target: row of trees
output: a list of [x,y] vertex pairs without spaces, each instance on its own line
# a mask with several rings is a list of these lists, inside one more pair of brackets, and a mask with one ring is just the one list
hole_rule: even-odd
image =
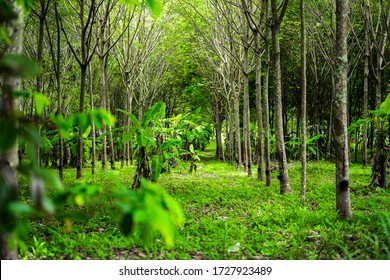
[[[306,159],[336,158],[337,209],[342,217],[351,217],[349,197],[349,163],[352,152],[366,167],[370,150],[373,161],[373,185],[387,187],[387,160],[386,149],[388,134],[384,121],[369,121],[369,109],[380,111],[387,92],[388,27],[390,22],[390,8],[385,1],[320,1],[232,0],[162,1],[160,6],[156,1],[133,1],[125,6],[116,0],[39,0],[29,4],[31,9],[25,20],[24,37],[13,38],[6,27],[15,17],[1,17],[3,26],[1,48],[2,54],[23,52],[43,66],[39,75],[25,77],[22,84],[19,79],[11,82],[20,84],[7,90],[8,79],[2,79],[2,94],[22,89],[42,94],[20,100],[20,104],[3,101],[13,107],[4,110],[11,111],[17,107],[33,122],[40,134],[46,137],[46,145],[36,145],[34,153],[39,165],[46,164],[58,167],[61,179],[65,165],[76,167],[76,178],[83,177],[83,166],[90,161],[94,174],[99,159],[102,170],[107,170],[107,160],[113,170],[119,160],[122,166],[133,163],[134,141],[124,141],[132,131],[135,119],[142,120],[148,109],[159,100],[165,103],[165,118],[196,111],[204,121],[214,124],[217,158],[233,163],[251,176],[255,158],[259,180],[265,180],[268,187],[271,183],[271,159],[277,158],[281,193],[291,193],[288,175],[288,159],[302,159],[302,176],[301,199],[305,200],[306,182]],[[56,116],[57,123],[76,112],[77,120],[67,135],[56,133],[48,119]],[[110,121],[102,123],[92,112],[97,107],[112,113],[117,118],[116,127]],[[25,152],[31,154],[20,140],[19,155],[22,159]],[[360,119],[365,119],[355,124],[353,133],[347,134],[348,125]],[[12,1],[3,1],[9,5],[17,5]],[[9,46],[17,43],[16,50]],[[87,120],[95,116],[93,123]],[[147,4],[153,9],[146,9]]]
[[[299,158],[300,148],[309,145],[309,158],[332,158],[334,142],[333,131],[338,84],[336,80],[339,71],[337,59],[337,25],[334,1],[280,1],[185,1],[179,5],[169,1],[165,3],[162,15],[154,19],[141,1],[138,5],[124,7],[114,0],[100,2],[95,0],[57,2],[40,0],[36,2],[27,21],[25,47],[26,53],[44,65],[45,69],[37,78],[26,81],[26,87],[44,93],[52,101],[45,114],[59,114],[63,116],[76,111],[83,113],[97,106],[115,114],[122,126],[129,126],[132,122],[125,116],[117,114],[115,108],[121,108],[142,118],[144,112],[156,101],[164,101],[167,105],[168,116],[178,113],[182,107],[189,111],[201,104],[206,115],[210,111],[215,128],[218,159],[236,163],[237,168],[243,166],[248,175],[252,175],[253,153],[256,159],[258,178],[270,186],[271,160],[274,156],[278,161],[281,193],[291,192],[288,176],[287,158]],[[368,116],[368,109],[378,109],[385,96],[386,88],[383,82],[386,75],[387,23],[390,17],[386,3],[374,1],[355,1],[348,6],[347,29],[348,52],[347,75],[349,83],[348,108],[348,124]],[[96,168],[96,148],[103,170],[107,170],[107,157],[113,169],[120,158],[122,165],[132,162],[132,144],[120,142],[127,129],[117,131],[105,126],[97,132],[93,124],[88,139],[82,129],[78,129],[77,144],[60,139],[54,161],[63,169],[64,157],[77,157],[70,160],[77,168],[77,179],[82,176],[83,161],[90,157],[94,173]],[[376,174],[375,184],[385,186],[386,168],[384,161],[374,156],[375,125],[365,124],[350,136],[348,141],[355,150],[355,159],[361,158],[363,165],[367,164],[367,146],[371,149]],[[22,110],[34,116],[34,107],[27,101],[22,103]],[[309,69],[304,66],[306,58],[309,62]],[[304,200],[304,178],[301,196]],[[304,113],[307,109],[309,117],[307,121]]]
[[[306,11],[301,13],[300,1],[284,1],[280,3],[267,1],[189,1],[176,5],[168,0],[161,15],[155,20],[143,6],[122,7],[115,1],[67,1],[63,3],[42,0],[36,3],[27,21],[25,47],[26,53],[46,66],[39,78],[26,81],[26,87],[42,92],[52,101],[45,115],[60,113],[65,116],[71,112],[89,110],[97,106],[109,110],[118,117],[121,124],[131,125],[129,119],[118,114],[114,109],[121,108],[142,118],[143,112],[158,100],[167,103],[168,116],[179,112],[178,108],[186,107],[188,111],[200,104],[206,114],[211,111],[216,133],[217,156],[220,160],[235,161],[237,168],[243,167],[251,176],[254,146],[259,179],[265,178],[270,185],[270,159],[277,154],[283,193],[290,191],[286,166],[287,158],[298,159],[302,133],[300,128],[305,120],[302,113],[307,108],[309,117],[307,124],[311,159],[331,158],[333,153],[333,110],[336,85],[336,45],[335,4],[331,1],[306,1]],[[349,6],[347,39],[350,43],[348,68],[349,86],[348,109],[349,123],[368,116],[368,109],[378,109],[385,96],[386,64],[388,8],[384,2],[356,1]],[[120,152],[113,150],[118,131],[113,134],[111,127],[103,127],[101,146],[102,169],[106,170],[107,155],[113,169],[116,160],[121,159],[123,164],[132,160],[131,145],[124,145]],[[374,127],[366,124],[349,138],[356,159],[367,165],[367,146],[373,157]],[[302,87],[299,75],[303,58],[307,58],[310,68],[301,71],[308,76],[308,102],[303,108],[300,93]],[[81,177],[83,150],[77,152],[77,177]],[[34,107],[27,101],[22,104],[23,111],[33,115]],[[300,26],[305,27],[306,43],[300,43]],[[78,148],[83,149],[83,131],[79,129]],[[95,148],[91,148],[91,160],[94,171],[96,163]],[[93,136],[97,132],[91,127],[92,147],[97,147]],[[279,53],[283,62],[279,67],[277,62]],[[300,24],[305,15],[306,23]],[[282,43],[278,51],[279,39]]]

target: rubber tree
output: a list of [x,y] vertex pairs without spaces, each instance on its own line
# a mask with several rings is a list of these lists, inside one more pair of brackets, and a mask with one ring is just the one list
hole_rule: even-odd
[[300,0],[300,6],[301,28],[301,120],[302,118],[301,127],[301,160],[302,164],[301,187],[300,195],[303,202],[306,198],[306,164],[306,152],[307,146],[306,148],[307,128],[306,123],[307,115],[306,117],[307,97],[307,80],[306,73],[307,69],[306,54],[306,40],[305,11],[305,7],[304,0]]
[[[0,119],[1,129],[3,132],[5,127],[9,128],[7,135],[7,145],[4,145],[4,141],[1,141],[0,154],[0,186],[2,198],[6,198],[10,201],[17,201],[19,189],[18,182],[18,174],[17,170],[19,162],[18,153],[18,143],[16,135],[17,126],[17,122],[14,117],[14,112],[18,107],[18,102],[14,98],[14,92],[21,90],[21,79],[20,74],[16,73],[11,74],[0,71],[3,81],[0,96]],[[2,1],[0,3],[8,6],[12,12],[7,18],[0,20],[0,24],[3,25],[9,42],[6,46],[3,53],[0,52],[0,60],[5,56],[22,54],[24,21],[24,10],[19,1],[13,0]],[[1,227],[0,236],[0,260],[17,259],[17,247],[15,238],[12,232],[6,230],[5,222],[2,218],[0,226]]]
[[[87,68],[93,57],[97,45],[93,38],[93,29],[92,27],[95,23],[95,18],[98,6],[95,0],[80,0],[78,3],[78,10],[70,1],[69,4],[72,8],[72,9],[77,10],[78,20],[67,19],[62,16],[61,25],[61,29],[65,37],[67,43],[80,68],[80,81],[79,104],[79,112],[83,114],[85,107],[85,98],[87,86]],[[83,159],[84,149],[83,131],[81,127],[79,127],[78,132],[77,157],[76,170],[76,178],[80,179],[82,176]],[[80,29],[80,38],[78,48],[73,44],[69,35],[70,32],[78,33]],[[68,26],[72,27],[72,31],[66,30],[64,26],[64,21]]]
[[336,75],[335,80],[336,84],[334,100],[334,130],[335,148],[336,170],[336,209],[341,218],[351,218],[352,214],[350,198],[349,162],[349,148],[347,128],[348,127],[347,118],[347,102],[348,94],[347,90],[348,72],[348,60],[347,37],[347,29],[349,5],[349,0],[336,0],[336,57],[335,61],[336,71]]
[[291,193],[291,189],[289,181],[288,173],[287,160],[284,142],[282,97],[282,80],[280,60],[280,46],[279,39],[280,27],[288,5],[288,0],[283,0],[280,13],[279,12],[277,0],[271,0],[271,25],[273,52],[274,87],[275,104],[276,108],[275,117],[276,141],[279,173],[280,189],[280,194]]

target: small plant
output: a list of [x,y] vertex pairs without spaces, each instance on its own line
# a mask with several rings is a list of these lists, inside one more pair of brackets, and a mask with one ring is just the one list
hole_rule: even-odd
[[151,107],[145,114],[142,121],[138,120],[134,115],[123,110],[117,110],[127,115],[132,120],[132,125],[129,131],[125,133],[123,142],[128,143],[133,139],[136,147],[134,153],[137,159],[137,169],[132,188],[134,189],[138,189],[141,183],[141,177],[152,181],[156,181],[161,173],[163,166],[163,157],[162,155],[163,151],[178,145],[182,142],[176,139],[172,139],[158,143],[157,136],[160,136],[163,140],[166,135],[161,135],[163,131],[163,125],[165,117],[165,111],[166,105],[162,102],[158,102]]

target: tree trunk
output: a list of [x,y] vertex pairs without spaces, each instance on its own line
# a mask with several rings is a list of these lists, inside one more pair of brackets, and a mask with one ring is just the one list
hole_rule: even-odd
[[[37,50],[37,54],[36,61],[40,64],[42,64],[43,50],[44,29],[47,11],[46,5],[46,1],[44,0],[40,0],[40,12],[41,13],[37,14],[39,21],[38,33]],[[36,80],[36,86],[35,88],[36,92],[43,93],[43,74],[41,73],[37,75]],[[40,145],[36,145],[36,152],[37,162],[38,166],[41,166]],[[36,124],[38,133],[40,134],[40,131],[41,125],[38,121]]]
[[[58,103],[58,115],[62,116],[63,105],[62,105],[61,82],[61,32],[59,19],[58,6],[58,2],[55,0],[54,5],[56,24],[57,43],[56,44],[56,55],[57,57],[56,62],[53,56],[53,63],[57,64],[55,65],[56,70],[55,72],[56,76],[56,88]],[[64,141],[60,132],[59,134],[59,163],[58,168],[60,180],[63,181],[64,179]]]
[[[91,172],[93,176],[96,172],[96,131],[94,122],[91,122],[91,133],[90,131],[91,137],[92,146],[91,149]],[[89,67],[89,83],[90,95],[90,111],[94,110],[94,104],[93,95],[94,91],[93,84],[93,77],[92,64],[90,64]]]
[[[274,77],[274,85],[275,103],[276,109],[275,116],[276,140],[278,160],[279,170],[279,174],[278,178],[280,182],[280,193],[283,194],[287,193],[291,193],[291,191],[288,174],[287,159],[284,144],[283,118],[282,97],[281,73],[280,56],[280,52],[279,35],[281,19],[279,17],[278,12],[277,1],[273,0],[271,2],[272,15],[273,21],[271,31],[272,29],[273,55]],[[287,6],[288,0],[283,3]]]
[[[107,110],[108,104],[107,105],[107,100],[108,100],[106,96],[107,94],[106,79],[106,75],[104,57],[99,57],[100,65],[100,73],[101,103],[101,107],[102,109]],[[107,171],[107,135],[106,137],[107,130],[107,126],[103,123],[102,130],[102,134],[104,135],[102,138],[102,169],[103,171]],[[102,48],[102,43],[100,43],[100,48]],[[104,34],[99,35],[104,37]]]
[[235,152],[236,170],[240,169],[242,165],[241,140],[239,112],[240,106],[240,91],[235,89],[234,82],[234,71],[232,71],[231,78],[231,82],[234,99],[234,113],[235,133]]
[[216,97],[215,108],[215,125],[216,133],[216,147],[217,145],[216,153],[217,159],[220,161],[224,161],[223,145],[222,140],[222,122],[220,116],[220,102],[218,99],[218,97]]
[[252,176],[252,161],[251,152],[250,129],[250,118],[249,95],[249,75],[248,62],[249,46],[246,45],[248,44],[245,40],[244,44],[245,44],[243,52],[243,63],[242,78],[244,99],[243,110],[243,139],[244,161],[244,168],[248,175],[248,176]]
[[341,0],[336,0],[336,78],[336,93],[334,99],[334,122],[336,169],[336,208],[341,218],[352,218],[352,213],[350,199],[349,164],[349,153],[347,127],[347,97],[348,62],[347,41],[347,27],[348,9],[349,1]]
[[139,156],[138,158],[139,162],[137,164],[137,168],[136,173],[132,187],[132,189],[139,189],[140,185],[141,181],[140,183],[141,178],[144,178],[148,180],[151,180],[151,175],[150,164],[147,158],[145,147],[141,147],[138,152],[139,152]]
[[[370,48],[370,44],[367,24],[366,23],[365,38],[365,50],[364,71],[364,87],[363,108],[363,119],[367,119],[368,111],[368,93],[369,87],[368,89],[369,77],[369,66]],[[364,168],[367,167],[367,123],[363,123],[363,132],[362,159],[362,163]]]
[[[110,159],[110,163],[111,169],[115,170],[115,153],[113,139],[113,134],[111,128],[111,126],[108,126],[109,136],[109,141]],[[110,100],[108,92],[106,92],[107,101],[106,106],[107,104],[107,111],[110,112]]]
[[306,71],[307,67],[306,62],[306,37],[305,14],[305,7],[304,0],[300,0],[301,25],[301,92],[302,96],[301,101],[301,122],[302,128],[301,132],[302,152],[301,156],[302,168],[301,185],[301,189],[300,193],[301,201],[305,201],[306,197],[306,136],[307,132],[306,121],[307,117],[306,114],[307,104],[306,106],[307,100],[307,90]]
[[[83,146],[84,142],[83,141],[83,131],[81,127],[82,126],[79,126],[78,137],[77,157],[76,168],[76,179],[80,179],[82,177],[83,155],[84,151]],[[81,82],[80,87],[79,112],[82,113],[84,112],[85,94],[86,86],[86,82],[87,70],[85,65],[83,65],[82,64],[80,74],[82,75],[80,76]]]
[[261,80],[261,70],[260,40],[260,36],[256,31],[254,41],[255,39],[256,61],[256,102],[257,124],[258,131],[257,134],[257,143],[256,147],[258,156],[257,159],[257,176],[259,181],[264,181],[264,158],[263,143],[262,139],[263,135],[263,120],[262,103]]
[[[7,203],[17,202],[19,189],[18,182],[18,175],[17,170],[19,162],[18,153],[18,142],[16,138],[15,141],[11,147],[6,151],[0,153],[0,178],[2,193],[8,192],[9,201]],[[23,45],[24,11],[17,1],[12,0],[8,2],[12,10],[15,14],[15,18],[12,19],[5,23],[5,30],[11,43],[5,47],[5,54],[21,54]],[[7,77],[9,76],[3,76],[3,84],[2,94],[0,94],[0,119],[6,119],[12,121],[14,112],[18,107],[17,100],[14,99],[13,92],[21,90],[21,78],[18,76]],[[0,233],[0,260],[6,260],[17,259],[17,247],[16,240],[12,232],[4,232],[3,229]],[[16,119],[12,124],[13,130],[17,128]],[[15,246],[10,246],[12,244]]]
[[[272,181],[271,180],[271,173],[270,150],[270,127],[269,104],[269,81],[270,59],[270,29],[267,25],[265,33],[265,58],[264,81],[263,103],[264,111],[264,148],[265,164],[266,186],[271,186]],[[266,10],[267,18],[269,13],[269,8],[267,4]]]

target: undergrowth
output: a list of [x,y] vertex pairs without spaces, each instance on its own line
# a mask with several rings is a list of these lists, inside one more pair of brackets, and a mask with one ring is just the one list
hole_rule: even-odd
[[[31,222],[28,237],[24,247],[20,249],[20,258],[25,259],[390,259],[390,190],[367,188],[370,177],[370,169],[362,169],[359,164],[352,165],[350,170],[353,219],[343,221],[336,216],[335,204],[334,164],[326,161],[308,163],[307,175],[307,198],[304,204],[299,200],[300,179],[301,167],[299,162],[290,162],[289,167],[289,175],[293,192],[291,195],[280,195],[277,174],[273,173],[273,184],[268,188],[254,177],[250,178],[242,171],[237,171],[231,164],[219,162],[212,158],[212,150],[206,150],[196,172],[190,175],[187,170],[172,170],[172,173],[160,175],[159,182],[180,204],[186,216],[186,221],[183,228],[178,229],[174,248],[167,248],[157,235],[151,249],[140,246],[140,238],[136,235],[128,237],[123,236],[119,229],[119,220],[113,203],[116,191],[120,185],[131,187],[136,167],[127,167],[91,176],[87,168],[84,172],[83,183],[103,186],[94,198],[75,210],[80,215],[74,215],[71,219],[64,214],[67,206],[57,209],[56,217],[37,218]],[[65,185],[70,188],[81,182],[74,179],[75,170],[65,170]],[[21,177],[22,197],[24,188],[29,189]]]

